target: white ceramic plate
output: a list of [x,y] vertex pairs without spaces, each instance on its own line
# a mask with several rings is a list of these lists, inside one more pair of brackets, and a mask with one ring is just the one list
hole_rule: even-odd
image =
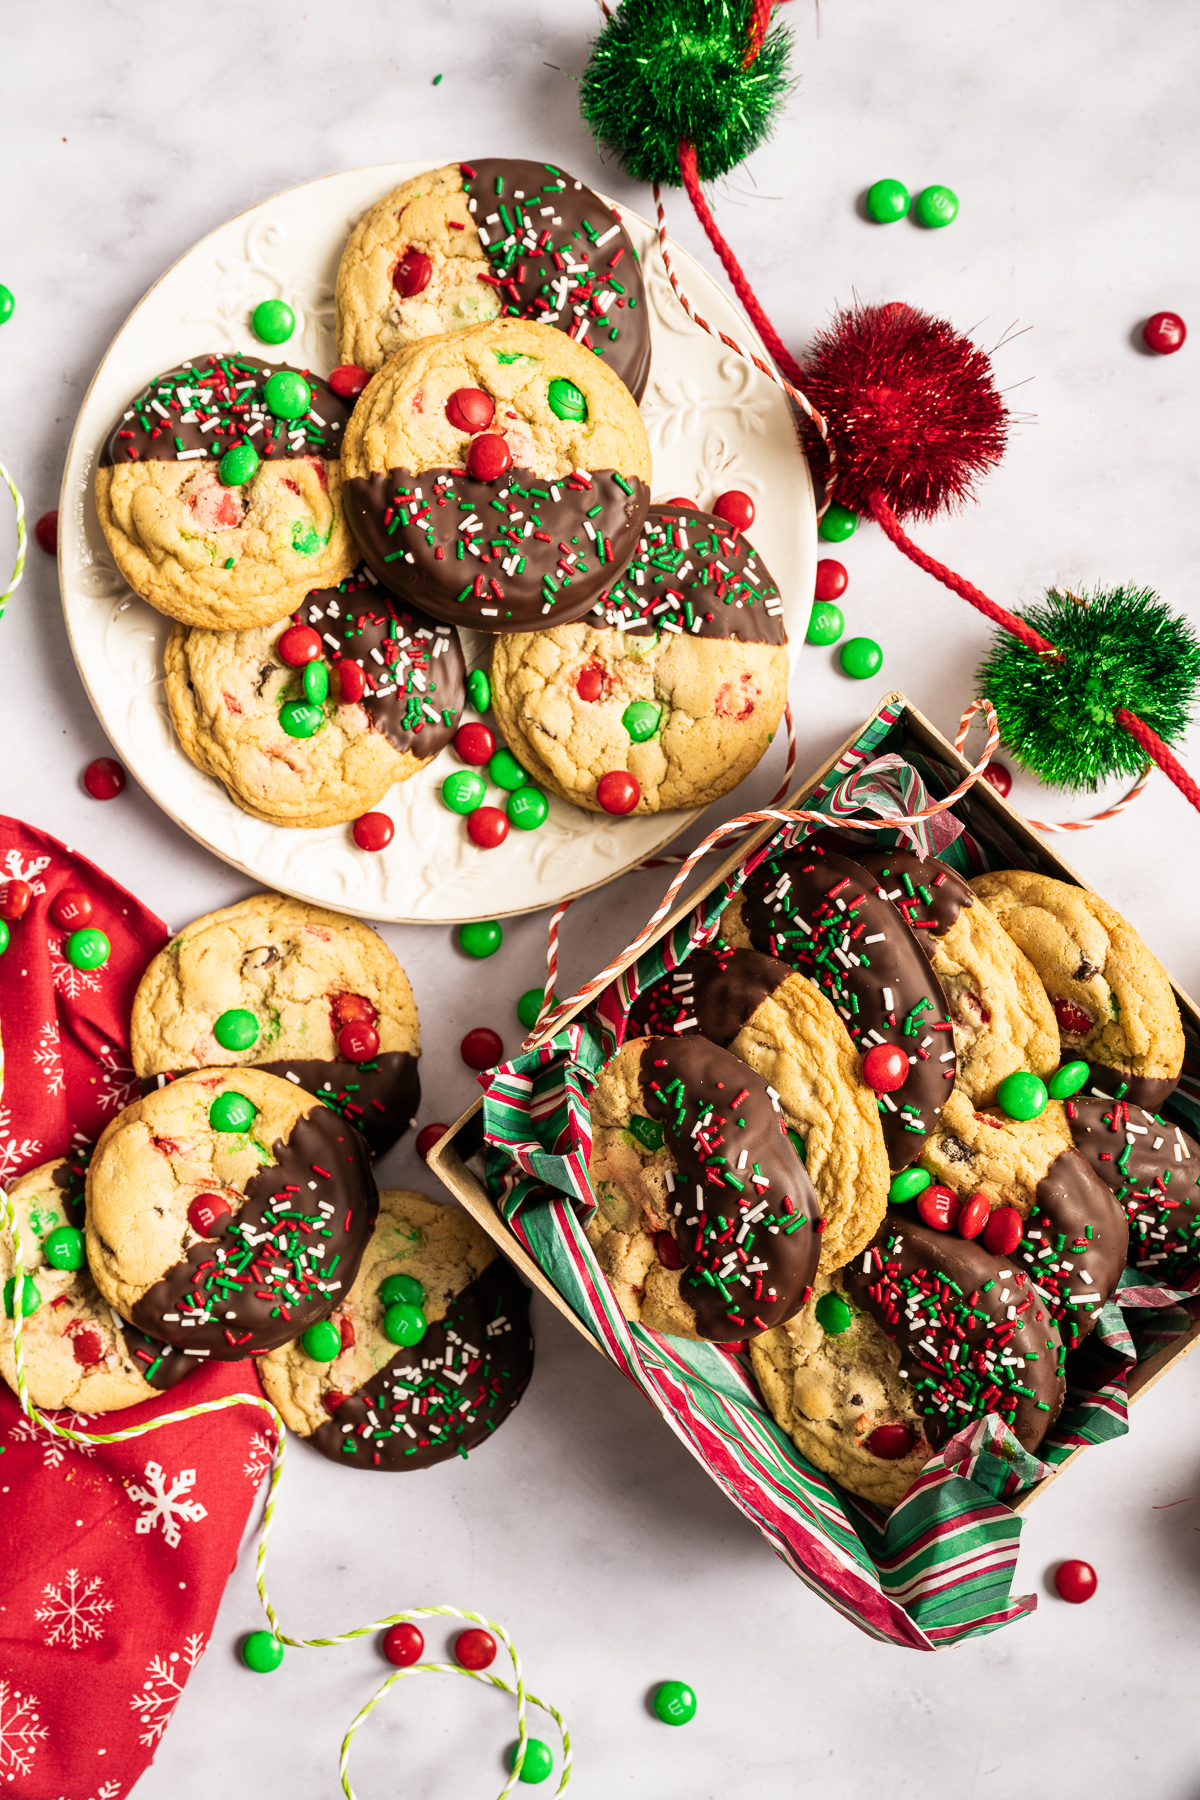
[[[408,161],[331,175],[279,194],[214,230],[168,270],[133,311],[106,354],[81,407],[69,449],[60,502],[60,579],[68,633],[86,690],[119,758],[168,815],[214,853],[271,889],[384,922],[454,922],[533,911],[605,883],[661,848],[693,820],[693,812],[609,820],[551,797],[548,822],[535,833],[513,832],[499,849],[480,851],[467,840],[463,820],[440,804],[439,785],[457,763],[449,750],[379,803],[395,822],[395,838],[383,854],[358,852],[347,826],[309,830],[268,826],[238,809],[218,782],[200,773],[179,750],[170,724],[162,677],[162,652],[172,623],[134,596],[118,575],[101,533],[92,496],[92,472],[98,449],[114,418],[148,379],[194,355],[232,350],[327,371],[335,362],[333,284],[348,231],[369,204],[428,164]],[[777,386],[689,320],[670,289],[650,223],[628,212],[623,219],[642,260],[652,338],[652,370],[642,409],[652,446],[655,499],[685,494],[706,505],[730,487],[748,491],[757,503],[754,543],[781,590],[793,660],[803,641],[814,584],[816,543],[813,491],[785,398]],[[765,355],[748,322],[686,253],[673,247],[672,258],[686,293],[708,321]],[[296,310],[297,330],[285,346],[262,346],[252,335],[248,318],[259,300],[279,296]],[[463,633],[469,665],[484,659],[486,639]]]

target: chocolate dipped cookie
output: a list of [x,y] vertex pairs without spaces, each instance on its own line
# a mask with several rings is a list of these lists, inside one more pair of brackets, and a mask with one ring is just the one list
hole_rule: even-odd
[[[76,1151],[31,1170],[7,1190],[15,1212],[22,1253],[22,1359],[29,1396],[35,1406],[50,1411],[66,1408],[89,1416],[124,1410],[170,1388],[197,1366],[195,1360],[138,1330],[120,1317],[99,1292],[88,1268],[85,1250],[85,1191],[88,1151]],[[0,1232],[0,1279],[6,1299],[0,1323],[0,1374],[15,1393],[18,1389],[14,1350],[15,1259],[11,1232]]]
[[1167,1285],[1193,1285],[1200,1270],[1200,1144],[1179,1126],[1127,1101],[1077,1095],[1064,1106],[1073,1143],[1094,1174],[1113,1191],[1129,1222],[1128,1264]]
[[381,936],[361,922],[281,895],[260,894],[199,919],[176,935],[149,964],[134,998],[130,1054],[145,1093],[180,1073],[209,1066],[255,1067],[287,1079],[338,1112],[364,1136],[374,1156],[382,1155],[408,1128],[419,1105],[419,1030],[415,1004],[407,977]]
[[186,755],[204,772],[221,781],[237,806],[268,823],[313,829],[355,819],[374,807],[393,784],[410,778],[440,752],[455,731],[465,698],[465,666],[458,633],[389,594],[361,567],[336,587],[311,592],[289,620],[239,631],[212,631],[176,625],[165,649],[166,694],[174,728]]
[[437,1205],[413,1191],[386,1190],[380,1194],[379,1217],[350,1294],[324,1326],[268,1354],[258,1365],[264,1388],[288,1426],[333,1462],[358,1469],[415,1470],[467,1453],[486,1441],[511,1413],[529,1382],[533,1359],[528,1290],[473,1220],[457,1207]]
[[132,400],[101,446],[95,478],[95,499],[101,526],[120,573],[141,599],[183,624],[225,632],[268,624],[293,612],[311,589],[338,584],[353,568],[358,556],[343,514],[340,459],[349,406],[314,374],[264,363],[252,357],[229,353],[201,357],[158,376]]
[[513,319],[424,340],[393,356],[368,383],[346,432],[343,460],[347,515],[367,563],[381,582],[441,621],[491,632],[517,632],[572,621],[587,611],[633,556],[649,500],[650,450],[638,408],[622,382],[583,348],[552,328]]
[[612,370],[640,400],[651,363],[649,326],[638,257],[617,213],[581,182],[551,165],[526,160],[489,158],[445,165],[404,182],[367,211],[351,234],[339,266],[336,289],[339,361],[371,372],[413,342],[504,317],[528,318],[563,331]]
[[747,540],[714,514],[674,504],[650,507],[630,566],[584,620],[496,638],[491,666],[493,708],[506,740],[541,784],[575,804],[601,811],[596,784],[611,770],[628,770],[639,783],[638,813],[705,806],[731,790],[757,765],[772,739],[786,704],[789,665],[779,592]]
[[683,1037],[692,1033],[727,1048],[762,1077],[779,1102],[785,1122],[803,1148],[805,1167],[816,1193],[823,1220],[819,1271],[829,1273],[859,1254],[875,1233],[887,1205],[889,1167],[874,1093],[864,1084],[860,1057],[832,1004],[809,980],[784,963],[752,949],[721,945],[696,953],[637,998],[628,1021],[629,1036]]
[[1008,1255],[1014,1268],[1027,1271],[1070,1350],[1092,1331],[1102,1306],[1113,1296],[1127,1260],[1128,1232],[1126,1216],[1111,1189],[1076,1148],[1064,1105],[1052,1099],[1037,1119],[1015,1120],[996,1112],[975,1110],[964,1092],[952,1093],[922,1154],[921,1165],[965,1204],[981,1196],[983,1204],[958,1216],[960,1227],[968,1218],[974,1231],[986,1230],[986,1209],[1011,1208],[1024,1224]]
[[991,871],[973,881],[972,886],[1034,966],[1048,994],[1060,1030],[1063,1061],[1079,1057],[1090,1064],[1092,1088],[1155,1112],[1175,1088],[1182,1067],[1184,1042],[1178,1007],[1166,972],[1129,923],[1095,893],[1029,870]]
[[817,1269],[821,1220],[815,1193],[767,1084],[725,1049],[693,1036],[628,1040],[602,1071],[591,1096],[590,1178],[598,1205],[586,1229],[590,1243],[626,1317],[673,1336],[740,1342],[752,1327],[763,1331],[791,1316],[803,1303]]
[[364,1142],[338,1115],[302,1090],[258,1068],[191,1072],[129,1106],[105,1129],[87,1171],[87,1257],[102,1296],[140,1330],[195,1357],[233,1360],[267,1351],[330,1315],[350,1289],[376,1216],[378,1200]]

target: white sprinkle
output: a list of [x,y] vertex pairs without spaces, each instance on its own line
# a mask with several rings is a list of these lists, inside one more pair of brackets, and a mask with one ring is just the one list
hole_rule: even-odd
[[890,987],[884,987],[882,991],[885,1007],[890,1014],[894,1009],[894,1003],[892,991]]

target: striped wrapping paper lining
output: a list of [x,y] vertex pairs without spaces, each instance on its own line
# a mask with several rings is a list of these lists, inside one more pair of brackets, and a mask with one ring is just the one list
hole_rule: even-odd
[[[1127,1366],[1072,1386],[1054,1433],[1034,1458],[994,1416],[967,1426],[931,1460],[902,1504],[888,1514],[854,1499],[809,1464],[765,1410],[746,1358],[712,1344],[665,1337],[624,1319],[585,1237],[585,1223],[595,1205],[587,1168],[591,1140],[588,1097],[598,1073],[622,1042],[628,1015],[636,996],[717,934],[721,912],[755,865],[775,849],[804,835],[804,825],[785,827],[550,1041],[483,1076],[486,1174],[498,1209],[572,1311],[794,1573],[869,1636],[901,1646],[932,1650],[995,1630],[1036,1607],[1036,1598],[1010,1595],[1021,1523],[1006,1503],[1047,1474],[1077,1446],[1105,1441],[1126,1431],[1126,1376],[1138,1353],[1123,1316],[1125,1306],[1154,1307],[1156,1348],[1191,1323],[1178,1292],[1146,1287],[1130,1272],[1121,1303],[1106,1306],[1097,1333]],[[840,819],[864,808],[880,818],[916,812],[929,798],[920,773],[885,747],[900,714],[884,710],[825,779],[810,804]],[[954,820],[949,831],[937,820],[936,841],[907,834],[967,874],[987,866],[985,850]],[[948,791],[927,768],[934,791]]]

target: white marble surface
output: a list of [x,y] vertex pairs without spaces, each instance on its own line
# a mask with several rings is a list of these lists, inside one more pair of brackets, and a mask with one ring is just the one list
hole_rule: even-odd
[[[1091,1453],[1031,1511],[1016,1586],[1043,1595],[1037,1615],[981,1642],[929,1659],[872,1644],[791,1578],[615,1373],[539,1306],[539,1362],[530,1393],[504,1432],[472,1461],[402,1482],[344,1476],[297,1446],[279,1514],[271,1586],[285,1622],[303,1636],[344,1628],[395,1605],[447,1600],[490,1611],[514,1630],[533,1685],[570,1715],[581,1799],[891,1794],[997,1800],[1033,1785],[1069,1800],[1129,1790],[1180,1800],[1195,1795],[1196,1604],[1200,1587],[1200,1356],[1152,1391],[1123,1442]],[[1168,360],[1139,354],[1130,333],[1152,309],[1197,309],[1194,82],[1200,19],[1186,0],[1161,0],[1152,17],[1107,0],[999,0],[991,6],[790,0],[799,86],[775,140],[715,195],[719,217],[787,341],[800,347],[835,300],[904,298],[936,308],[989,344],[1016,327],[996,366],[1026,417],[980,506],[924,532],[927,546],[1006,603],[1033,598],[1045,583],[1142,580],[1195,613],[1194,427],[1198,346]],[[123,317],[161,270],[215,223],[274,191],[323,172],[397,157],[542,152],[644,209],[649,196],[601,165],[577,114],[575,85],[598,14],[588,0],[454,0],[434,8],[372,0],[331,8],[72,0],[35,8],[6,0],[3,135],[8,178],[0,270],[19,307],[0,333],[0,447],[35,515],[54,505],[69,428],[96,363]],[[105,747],[67,652],[52,565],[34,549],[28,578],[2,627],[4,698],[0,804],[78,844],[176,924],[241,895],[241,883],[134,792],[101,809],[78,789],[79,770]],[[303,1800],[334,1793],[340,1732],[383,1672],[369,1645],[300,1654],[264,1684],[234,1663],[234,1639],[259,1621],[244,1552],[213,1637],[140,1793],[141,1800],[204,1800],[215,1791]],[[884,645],[884,676],[952,730],[987,640],[981,621],[864,529],[847,548],[849,626]],[[429,1680],[395,1694],[362,1736],[353,1767],[358,1794],[463,1800],[496,1793],[511,1722],[505,1703],[474,1686]],[[1194,922],[1200,819],[1157,777],[1136,812],[1070,844],[1076,866],[1132,918],[1185,987],[1200,989]],[[385,930],[412,977],[424,1019],[425,1119],[453,1117],[473,1093],[454,1046],[467,1026],[488,1022],[517,1043],[511,1000],[539,974],[545,918],[516,923],[494,963],[469,966],[439,927]],[[795,694],[804,767],[816,764],[870,708],[885,682],[849,683],[820,650],[802,657]],[[581,904],[565,929],[568,982],[620,948],[657,899],[664,878],[652,871]],[[963,212],[948,232],[866,225],[855,198],[882,174],[954,186]],[[702,1709],[690,1728],[672,1732],[646,1715],[646,1689],[671,1674],[694,1683]],[[1045,1570],[1068,1554],[1095,1562],[1101,1589],[1082,1612],[1046,1593]],[[1071,816],[1071,801],[1019,782],[1015,795],[1039,816]],[[715,268],[685,203],[673,196],[671,228]],[[777,780],[775,756],[743,794],[763,798]],[[385,1172],[417,1183],[421,1167],[403,1150]]]

